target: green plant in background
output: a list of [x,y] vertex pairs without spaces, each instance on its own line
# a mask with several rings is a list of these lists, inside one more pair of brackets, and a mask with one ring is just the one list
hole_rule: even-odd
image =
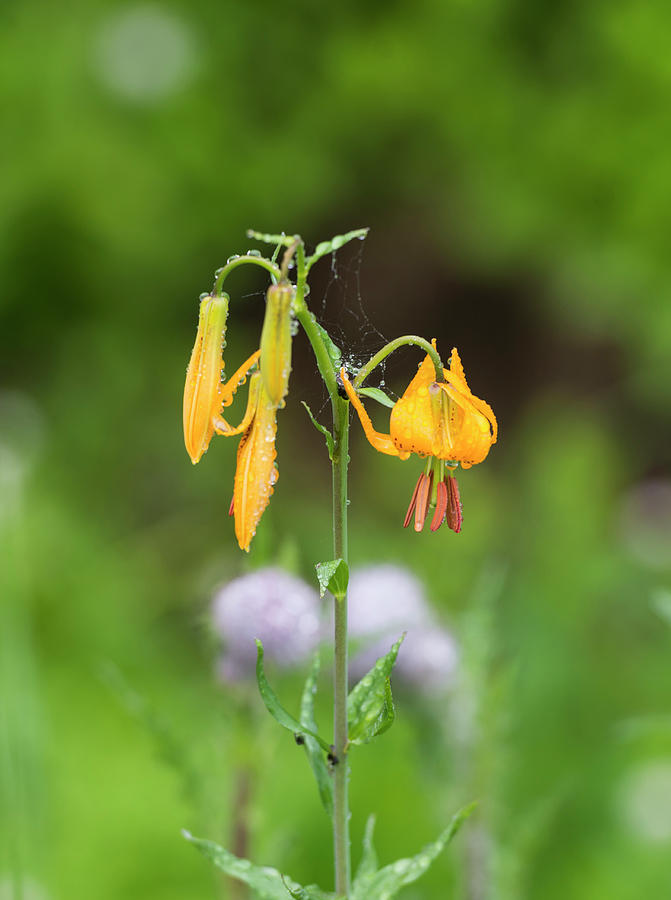
[[[277,246],[270,260],[256,251],[233,257],[216,273],[213,291],[201,296],[197,336],[187,371],[184,398],[184,431],[186,448],[194,464],[200,460],[214,435],[235,436],[241,433],[230,513],[240,547],[247,552],[278,478],[275,444],[278,410],[284,405],[290,375],[293,320],[298,320],[310,342],[332,406],[332,431],[320,424],[306,407],[314,426],[324,435],[332,467],[334,559],[315,566],[322,596],[329,590],[334,602],[334,743],[320,735],[313,708],[320,657],[316,656],[305,685],[298,719],[285,710],[265,676],[263,644],[257,640],[257,682],[264,704],[273,717],[305,747],[324,808],[333,821],[335,895],[361,900],[385,900],[421,876],[458,830],[473,805],[461,809],[438,839],[413,857],[379,868],[372,843],[373,821],[367,826],[362,859],[353,882],[350,871],[348,783],[348,751],[352,745],[367,743],[393,725],[395,715],[390,678],[403,636],[348,693],[347,594],[349,576],[347,539],[349,402],[355,406],[369,441],[377,451],[407,460],[413,452],[428,460],[413,493],[404,526],[414,518],[415,531],[422,531],[430,506],[434,509],[430,530],[436,531],[445,521],[454,532],[461,531],[462,518],[458,487],[452,473],[460,463],[464,469],[484,460],[497,436],[497,422],[490,407],[470,392],[456,347],[445,369],[435,343],[411,334],[389,342],[349,379],[340,350],[306,305],[308,273],[316,261],[352,240],[365,238],[366,229],[359,229],[324,242],[307,258],[301,237],[250,232],[249,237]],[[229,298],[222,288],[230,272],[246,263],[263,267],[271,275],[260,347],[228,380],[223,382],[225,337]],[[228,874],[246,883],[264,898],[323,898],[329,895],[316,886],[302,887],[274,869],[256,866],[210,842],[184,835]],[[364,380],[390,353],[404,345],[420,346],[427,355],[401,398],[395,403],[379,389],[361,387]],[[356,391],[392,408],[389,435],[375,431]],[[221,413],[249,377],[248,406],[238,427],[231,426]],[[292,284],[288,273],[295,268],[297,280]]]

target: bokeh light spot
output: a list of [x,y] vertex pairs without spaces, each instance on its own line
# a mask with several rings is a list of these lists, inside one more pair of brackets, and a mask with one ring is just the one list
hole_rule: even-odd
[[156,4],[141,4],[130,8],[107,19],[101,27],[96,47],[96,66],[100,79],[110,91],[126,99],[141,103],[157,102],[184,87],[193,76],[196,57],[196,41],[189,24]]
[[629,774],[621,788],[621,805],[623,817],[629,829],[646,842],[659,843],[671,841],[671,759],[661,759],[640,765]]

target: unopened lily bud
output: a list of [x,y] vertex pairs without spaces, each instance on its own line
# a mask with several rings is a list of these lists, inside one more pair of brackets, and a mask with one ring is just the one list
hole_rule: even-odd
[[218,296],[207,295],[201,300],[197,335],[187,370],[184,394],[183,417],[185,446],[193,464],[197,463],[207,449],[214,432],[214,417],[220,413],[222,404],[222,392],[221,375],[224,364],[222,358],[229,302],[229,297],[225,294]]
[[288,382],[291,369],[291,305],[293,297],[293,287],[288,284],[277,284],[270,287],[267,294],[267,303],[260,344],[260,369],[267,395],[275,407],[282,407],[288,388]]

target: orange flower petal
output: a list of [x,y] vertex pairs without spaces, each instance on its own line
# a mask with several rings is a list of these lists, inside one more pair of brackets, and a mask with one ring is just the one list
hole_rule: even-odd
[[276,408],[265,391],[260,373],[255,373],[250,380],[250,390],[259,391],[255,414],[249,429],[243,436],[239,444],[234,485],[233,509],[235,520],[235,532],[241,549],[248,551],[259,521],[268,503],[278,477],[278,471],[275,465],[276,454],[275,441],[277,427],[276,420]]
[[229,298],[226,294],[219,296],[207,296],[200,303],[198,328],[195,342],[187,369],[183,405],[183,422],[185,446],[194,466],[198,462],[207,448],[214,432],[213,415],[221,406],[221,372],[223,368],[222,351],[225,333]]

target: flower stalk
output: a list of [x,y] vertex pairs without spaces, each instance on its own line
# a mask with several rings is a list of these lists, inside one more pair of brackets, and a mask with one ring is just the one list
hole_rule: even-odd
[[[232,258],[216,272],[213,290],[201,299],[199,327],[186,378],[184,401],[184,443],[194,464],[200,460],[215,434],[224,437],[240,436],[230,514],[235,517],[235,531],[240,547],[247,552],[278,477],[275,446],[278,410],[283,408],[291,371],[292,319],[300,324],[313,349],[316,363],[329,395],[332,411],[332,432],[318,423],[307,408],[314,425],[324,434],[332,465],[332,505],[333,561],[317,565],[320,588],[332,591],[334,608],[333,745],[316,730],[310,699],[318,667],[307,681],[299,720],[282,708],[263,671],[263,646],[258,640],[257,679],[264,704],[281,725],[294,732],[297,743],[315,742],[310,758],[324,806],[332,817],[335,891],[340,899],[350,896],[351,882],[348,785],[348,749],[351,744],[366,743],[391,726],[394,717],[389,678],[402,638],[375,666],[376,677],[362,679],[349,694],[348,675],[348,480],[350,404],[355,408],[369,442],[377,451],[406,461],[413,453],[425,461],[403,524],[421,532],[432,508],[430,531],[437,531],[444,523],[455,533],[462,529],[462,507],[454,471],[459,464],[464,470],[484,460],[497,437],[497,422],[489,405],[471,393],[456,347],[445,369],[435,343],[415,335],[404,335],[386,344],[349,380],[340,350],[306,305],[307,277],[313,263],[352,240],[365,238],[367,229],[357,229],[319,244],[308,259],[300,235],[248,233],[250,237],[277,246],[271,260],[253,251]],[[229,299],[223,290],[227,275],[246,263],[264,268],[271,280],[259,348],[225,381],[223,356]],[[408,345],[420,347],[427,354],[401,398],[391,405],[389,433],[377,432],[363,405],[362,397],[373,397],[376,389],[361,389],[363,382],[391,352]],[[247,411],[236,427],[222,416],[239,388],[248,381]],[[440,849],[449,840],[467,812],[463,812],[432,847]],[[216,862],[228,872],[233,863],[224,855]],[[236,876],[254,886],[255,875],[240,876]],[[266,880],[274,870],[260,870]],[[360,892],[360,884],[355,878],[354,893]],[[285,888],[288,882],[276,872]],[[289,275],[295,268],[295,284]]]

